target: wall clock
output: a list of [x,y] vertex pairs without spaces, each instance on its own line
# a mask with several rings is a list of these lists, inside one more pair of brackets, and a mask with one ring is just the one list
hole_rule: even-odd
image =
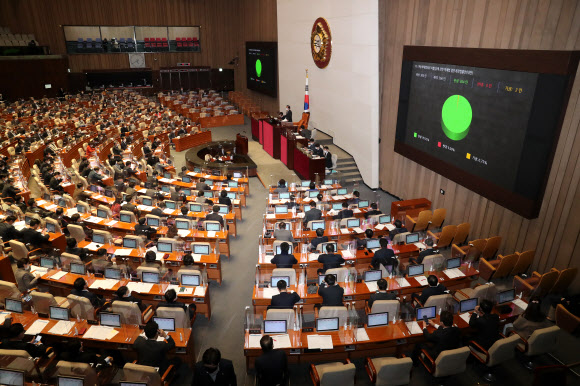
[[324,18],[320,17],[314,23],[311,33],[311,53],[316,66],[320,68],[325,68],[329,64],[331,56],[332,48],[331,32],[327,22]]

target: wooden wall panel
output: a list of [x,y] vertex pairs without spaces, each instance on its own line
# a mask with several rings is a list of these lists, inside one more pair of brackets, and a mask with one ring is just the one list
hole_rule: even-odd
[[[543,272],[551,268],[580,267],[580,71],[576,76],[539,217],[532,220],[528,220],[405,158],[393,152],[396,124],[403,45],[425,45],[463,47],[556,50],[580,50],[580,2],[568,0],[392,0],[379,2],[380,66],[381,130],[381,163],[380,176],[382,189],[403,198],[426,197],[432,200],[434,207],[447,207],[447,224],[456,224],[466,221],[472,224],[470,239],[499,235],[504,237],[499,253],[536,249],[536,256],[533,268]],[[580,275],[574,283],[574,290],[580,291]],[[445,195],[440,195],[439,188],[446,190]]]
[[[62,0],[56,1],[34,0],[2,0],[0,4],[0,25],[9,27],[13,33],[33,33],[41,45],[49,45],[53,54],[66,54],[64,35],[62,25],[104,25],[121,26],[132,25],[155,26],[187,26],[200,25],[202,53],[154,53],[146,54],[146,66],[155,70],[161,67],[174,66],[179,62],[190,62],[194,66],[205,66],[230,68],[235,70],[235,89],[245,91],[259,99],[263,107],[272,112],[278,110],[278,99],[255,94],[246,89],[245,70],[245,41],[254,40],[277,41],[277,23],[276,0]],[[92,55],[69,55],[69,65],[72,72],[94,69],[120,69],[129,67],[128,56],[124,54],[94,54]],[[240,62],[237,67],[227,64],[236,56],[240,56]]]

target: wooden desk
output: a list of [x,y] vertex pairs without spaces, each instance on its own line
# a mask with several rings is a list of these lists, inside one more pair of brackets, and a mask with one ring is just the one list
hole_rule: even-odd
[[232,115],[228,115],[208,117],[201,117],[196,120],[202,128],[208,128],[224,126],[243,125],[244,123],[244,114],[233,114]]
[[412,217],[416,217],[421,211],[431,209],[431,202],[425,198],[419,198],[417,199],[413,199],[400,201],[396,201],[391,203],[391,215],[393,220],[398,219],[405,223],[405,216],[408,215]]
[[317,179],[322,180],[325,178],[325,159],[321,157],[316,159],[310,157],[299,149],[295,147],[294,150],[294,169],[297,173],[300,178],[306,180],[316,181]]
[[197,146],[207,143],[212,141],[212,135],[211,131],[206,131],[198,133],[191,134],[171,139],[175,146],[175,150],[179,152]]

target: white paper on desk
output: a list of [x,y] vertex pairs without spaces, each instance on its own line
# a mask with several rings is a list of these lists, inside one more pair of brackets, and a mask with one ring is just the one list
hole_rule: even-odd
[[367,287],[370,292],[377,292],[378,290],[378,286],[376,281],[371,281],[373,282],[365,282],[365,283]]
[[350,234],[350,230],[347,228],[341,228],[340,230],[341,234]]
[[299,218],[303,218],[305,217],[305,213],[304,212],[300,212],[299,214],[298,212],[296,216]]
[[100,244],[92,242],[90,243],[84,247],[84,248],[88,249],[92,251],[96,251],[97,250],[103,246],[103,244]]
[[48,320],[37,320],[27,329],[26,334],[29,335],[36,335],[41,333],[44,329],[48,323]]
[[333,349],[332,337],[329,335],[309,335],[307,336],[308,344],[308,348],[311,349]]
[[[161,336],[157,336],[159,337],[155,340],[158,342],[162,342],[166,340]],[[142,338],[148,339],[145,334],[144,332],[139,335],[139,336],[144,337]]]
[[421,242],[417,242],[413,244],[420,249],[425,249],[427,248],[425,244]]
[[409,287],[410,285],[410,283],[405,279],[407,278],[396,278],[396,280],[399,286],[402,287]]
[[95,194],[91,197],[94,199],[98,200],[102,198],[103,198],[103,196],[99,194]]
[[151,206],[144,205],[140,204],[142,205],[138,205],[137,208],[142,211],[145,211],[150,212],[155,208]]
[[391,231],[395,229],[396,228],[393,224],[387,223],[386,226],[389,231]]
[[207,174],[203,177],[206,179],[210,179],[213,177],[211,175]]
[[174,211],[174,209],[169,208],[165,208],[163,211],[164,214],[172,214]]
[[186,237],[190,234],[190,230],[188,229],[179,229],[181,230],[177,230],[179,231],[177,232],[180,237]]
[[512,303],[523,310],[526,310],[529,304],[520,299],[516,299],[512,301]]
[[165,256],[165,253],[163,252],[156,252],[156,261],[162,261],[164,256]]
[[146,189],[144,188],[139,188],[135,190],[138,192],[141,193],[146,193]]
[[48,268],[44,267],[36,266],[30,266],[30,273],[38,273],[42,275],[46,274],[48,272]]
[[201,260],[202,255],[200,254],[192,254],[192,255],[194,262],[200,262]]
[[212,238],[216,237],[216,233],[218,232],[214,231],[207,231],[206,233],[206,237]]
[[354,258],[354,256],[352,252],[348,250],[341,250],[341,255],[342,253],[343,258],[347,259],[350,258]]
[[289,348],[293,347],[291,345],[290,339],[288,334],[282,334],[278,335],[270,335],[273,340],[273,344],[275,349],[280,349]]
[[357,214],[362,212],[360,209],[356,208],[354,210],[353,208],[353,213]]
[[112,279],[99,279],[101,280],[96,280],[91,284],[89,288],[94,289],[100,288],[105,290],[112,289],[118,282],[118,280]]
[[84,222],[97,223],[101,222],[102,218],[91,216],[89,216],[83,220]]
[[424,286],[428,285],[428,282],[426,277],[424,276],[414,276],[415,280],[422,286]]
[[52,204],[50,205],[45,207],[45,210],[54,210],[59,207],[57,206],[59,205],[54,204]]
[[165,183],[170,183],[170,179],[164,178],[160,178],[159,181]]
[[115,220],[112,220],[108,222],[104,225],[111,227],[117,224],[119,222]]
[[424,332],[416,321],[412,321],[414,322],[405,322],[406,325],[411,334],[421,334]]
[[308,261],[317,261],[319,256],[319,254],[317,253],[309,253],[308,256]]
[[15,229],[19,230],[19,231],[26,227],[26,225],[25,221],[16,221],[18,222],[14,222],[13,227],[14,225]]
[[77,208],[71,208],[66,211],[66,215],[69,217],[77,213],[78,213],[78,212]]
[[364,230],[363,229],[359,227],[355,227],[354,229],[353,227],[353,231],[359,234],[362,233],[364,233]]
[[147,293],[150,291],[153,286],[153,284],[152,283],[134,282],[130,282],[128,283],[127,284],[127,288],[128,288],[130,292]]
[[238,205],[240,204],[240,200],[239,199],[235,199],[233,200],[232,201],[233,205]]
[[370,340],[365,328],[357,328],[356,331],[356,341],[366,341]]
[[64,335],[69,333],[72,327],[74,327],[75,323],[76,322],[70,321],[62,321],[62,320],[58,322],[49,330],[49,333],[59,335]]
[[375,226],[375,230],[383,230],[385,228],[385,224],[379,224]]
[[128,256],[131,254],[132,250],[132,249],[123,248],[119,248],[115,250],[114,254],[117,256]]
[[276,215],[274,214],[266,214],[266,218],[269,219],[275,219],[276,217]]
[[54,280],[58,280],[65,276],[67,273],[68,272],[60,271],[53,275],[49,277]]
[[90,326],[83,336],[83,338],[89,339],[104,340],[108,340],[115,336],[118,332],[114,328],[105,326],[98,326],[92,325],[94,326]]
[[[201,297],[205,296],[206,288],[203,286],[197,286],[196,288],[195,286],[195,291],[193,292],[193,296],[196,296]],[[178,294],[182,293],[186,293],[184,292],[179,292],[178,290]],[[185,287],[186,289],[188,288],[186,287]]]
[[279,292],[277,288],[263,288],[262,291],[262,295],[264,298],[268,298],[270,299],[274,296],[279,294]]
[[6,317],[10,315],[10,312],[0,312],[0,324],[3,324],[5,320]]
[[469,324],[469,321],[471,317],[471,314],[468,312],[464,312],[466,313],[463,313],[459,315],[461,319],[462,319],[467,323]]
[[39,204],[39,206],[47,203],[48,202],[42,199],[41,199],[37,201],[36,202],[38,206]]

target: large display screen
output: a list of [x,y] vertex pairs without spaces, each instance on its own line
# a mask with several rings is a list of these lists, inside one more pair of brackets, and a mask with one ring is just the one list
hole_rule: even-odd
[[246,42],[246,64],[247,88],[273,97],[277,97],[277,42]]
[[[513,65],[513,57],[508,55],[503,62],[501,54],[511,50],[438,49],[452,54],[439,54],[436,47],[428,47],[422,56],[420,47],[405,47],[413,52],[403,59],[395,151],[528,218],[537,217],[569,92],[570,73],[546,72],[540,66],[529,63],[525,72],[521,64]],[[486,57],[486,51],[493,51],[494,56]]]

